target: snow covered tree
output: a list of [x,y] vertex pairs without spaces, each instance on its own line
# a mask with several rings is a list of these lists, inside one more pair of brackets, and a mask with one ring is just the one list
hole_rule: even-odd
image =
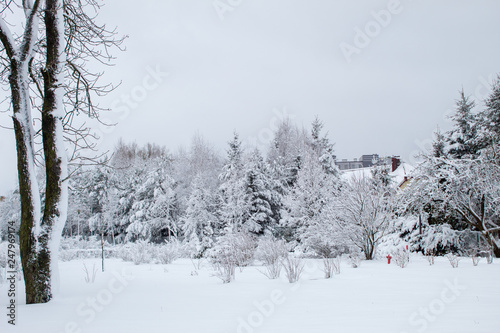
[[[100,6],[94,1],[73,3],[60,0],[3,1],[4,7],[0,21],[0,40],[3,46],[1,61],[5,70],[0,71],[0,80],[10,85],[14,130],[16,140],[19,187],[21,202],[20,248],[25,284],[27,304],[48,302],[52,297],[52,275],[57,269],[57,254],[60,235],[66,221],[68,193],[67,188],[68,176],[65,140],[73,143],[72,159],[80,157],[80,150],[88,147],[90,135],[87,127],[72,123],[76,115],[81,112],[89,116],[97,116],[98,107],[91,102],[96,93],[105,93],[107,88],[96,84],[101,75],[85,70],[85,64],[91,59],[108,59],[109,53],[98,51],[119,45],[120,41],[106,38],[115,35],[106,30],[106,26],[98,26],[85,12],[84,6],[95,9]],[[36,157],[35,136],[41,134],[43,149],[43,168],[45,172],[44,207],[42,212],[40,191],[36,179]],[[33,126],[32,104],[40,112],[41,128],[36,132]],[[9,23],[8,13],[13,20],[23,16],[25,21],[17,25]],[[43,17],[43,30],[39,23],[39,17]],[[100,44],[104,39],[108,39],[106,44]],[[12,33],[10,27],[18,28]],[[73,106],[65,110],[65,105]]]
[[179,214],[177,197],[174,189],[175,185],[174,181],[169,174],[168,162],[163,156],[150,160],[146,158],[144,168],[140,174],[139,182],[136,181],[133,188],[120,202],[127,207],[125,217],[122,221],[126,226],[127,239],[132,240],[141,239],[155,241],[160,241],[167,237],[177,237],[179,230],[178,220]]
[[398,245],[404,244],[409,245],[411,251],[419,251],[425,255],[443,255],[449,253],[458,253],[462,252],[463,243],[462,239],[466,236],[470,235],[470,231],[465,229],[463,230],[456,230],[449,223],[429,224],[430,219],[419,216],[408,215],[395,220],[394,227],[396,231],[392,236],[393,245],[397,247],[403,247]]
[[480,152],[481,147],[479,126],[481,125],[478,121],[477,116],[473,111],[475,104],[469,97],[466,97],[463,89],[460,93],[460,99],[456,101],[457,107],[456,112],[450,118],[453,122],[453,128],[447,133],[448,153],[452,158],[472,157],[476,157]]
[[268,166],[265,162],[260,152],[256,149],[250,156],[245,168],[245,185],[249,209],[249,215],[248,219],[245,223],[248,229],[258,234],[268,233],[272,233],[274,228],[275,222],[272,209],[273,197],[273,184]]
[[303,248],[307,248],[312,242],[308,241],[315,235],[311,231],[319,229],[313,229],[313,226],[324,223],[324,214],[330,205],[338,190],[338,178],[333,175],[326,173],[315,155],[306,155],[302,166],[298,173],[298,177],[295,186],[288,189],[283,201],[280,225],[287,230],[284,230],[285,235],[291,240],[297,241]]
[[192,187],[194,178],[198,178],[210,192],[215,193],[220,185],[219,175],[223,165],[222,159],[211,144],[203,138],[200,134],[196,134],[192,139],[189,150],[186,150],[181,147],[172,157],[173,161],[173,172],[172,176],[177,185],[176,190],[179,202],[179,209],[184,212],[187,208],[187,204],[191,193],[194,189]]
[[241,148],[241,142],[237,134],[235,133],[232,141],[229,142],[229,148],[227,151],[227,160],[219,177],[222,182],[219,190],[221,198],[219,210],[218,214],[223,228],[228,232],[232,232],[241,231],[258,232],[259,227],[253,223],[249,223],[250,211],[250,207],[248,198],[248,194],[246,190],[243,165],[243,152]]
[[498,144],[500,141],[500,74],[493,83],[492,86],[492,91],[489,97],[485,100],[486,109],[480,113],[482,124],[484,128],[484,145],[487,146],[494,144]]
[[334,146],[327,137],[328,133],[324,135],[321,133],[324,126],[323,122],[316,117],[312,124],[311,135],[311,140],[310,144],[312,151],[316,154],[318,159],[323,167],[324,171],[330,174],[338,174],[338,169],[335,164],[335,158],[333,146]]
[[274,138],[269,149],[267,157],[269,164],[273,166],[276,170],[280,170],[280,177],[282,177],[286,184],[286,186],[292,186],[296,182],[299,169],[302,162],[302,155],[307,150],[306,147],[307,136],[305,132],[300,130],[294,125],[292,123],[290,119],[286,118],[279,124],[278,128],[274,134]]
[[405,204],[406,209],[410,208],[419,209],[425,208],[426,200],[431,200],[440,210],[447,211],[459,217],[457,224],[447,223],[454,230],[464,230],[464,225],[473,232],[478,233],[489,246],[498,258],[500,254],[499,243],[500,222],[497,201],[500,196],[498,185],[500,178],[500,170],[497,162],[493,157],[497,154],[490,154],[487,150],[483,150],[478,158],[468,158],[454,159],[443,157],[427,157],[427,161],[418,166],[414,175],[415,180],[403,191],[400,202]]
[[334,207],[333,216],[341,231],[344,236],[364,253],[366,260],[373,259],[376,252],[376,247],[389,230],[391,220],[393,213],[392,209],[393,187],[385,182],[382,178],[372,178],[355,175],[345,183],[337,197],[337,201]]
[[437,157],[441,157],[446,155],[446,146],[447,148],[445,136],[443,135],[438,127],[435,132],[434,135],[434,139],[432,143],[432,156]]
[[197,258],[202,257],[206,250],[212,247],[216,236],[219,222],[216,213],[216,204],[212,194],[207,188],[201,176],[197,176],[193,179],[192,190],[188,200],[186,212],[182,219],[182,229],[185,238],[194,250],[193,256]]

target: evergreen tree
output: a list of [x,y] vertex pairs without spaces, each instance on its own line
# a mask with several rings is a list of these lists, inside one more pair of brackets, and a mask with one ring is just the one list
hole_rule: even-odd
[[274,134],[274,138],[268,152],[268,162],[275,170],[279,171],[279,178],[285,180],[287,186],[293,186],[297,179],[297,175],[300,168],[303,154],[307,149],[307,135],[304,131],[300,131],[296,126],[291,123],[290,119],[287,118],[282,121]]
[[234,132],[232,141],[228,142],[229,147],[227,151],[227,157],[225,165],[223,167],[223,171],[219,178],[224,181],[226,181],[232,178],[241,177],[242,173],[243,166],[242,161],[242,156],[243,152],[241,146],[241,142],[237,133]]
[[273,189],[273,185],[270,176],[269,167],[264,161],[262,156],[258,150],[256,149],[251,155],[247,164],[245,175],[246,179],[246,188],[249,207],[249,220],[244,224],[248,225],[248,229],[255,230],[256,233],[261,234],[265,232],[272,232],[275,222],[273,216],[272,205],[273,197],[272,193]]
[[449,146],[448,153],[452,158],[474,158],[478,156],[481,148],[479,136],[479,123],[476,115],[473,111],[475,104],[469,97],[466,97],[463,89],[460,93],[460,97],[456,103],[457,106],[455,114],[450,117],[453,122],[453,129],[448,132],[447,142]]
[[117,212],[117,216],[121,216],[121,225],[126,227],[127,239],[132,240],[143,239],[158,242],[169,237],[176,237],[179,231],[178,222],[179,213],[177,196],[175,190],[175,182],[170,175],[170,162],[166,156],[162,156],[150,159],[146,155],[141,161],[136,164],[122,186],[125,190],[121,193]]
[[484,145],[490,145],[493,143],[498,143],[500,140],[500,74],[493,83],[491,89],[492,87],[492,92],[488,98],[485,102],[486,108],[481,114],[481,119],[485,130]]
[[338,178],[325,172],[321,164],[314,155],[306,155],[305,160],[298,174],[297,182],[294,187],[288,189],[283,201],[283,206],[280,223],[283,232],[285,236],[290,237],[290,241],[294,240],[302,244],[303,247],[307,247],[307,239],[311,236],[308,231],[315,225],[322,223],[325,211],[329,206],[335,195],[338,183]]
[[244,225],[249,219],[249,203],[246,190],[243,169],[241,142],[236,132],[234,133],[233,140],[229,142],[229,148],[227,151],[227,159],[219,178],[223,181],[219,189],[221,200],[219,213],[219,217],[223,227],[227,231],[234,232],[243,230],[255,232],[259,231],[255,225]]
[[439,126],[434,134],[434,139],[432,143],[432,156],[437,158],[446,156],[446,146],[447,148],[445,136],[441,133],[439,128]]
[[316,155],[324,170],[326,172],[330,174],[337,174],[338,170],[335,164],[334,146],[327,137],[328,133],[324,135],[321,133],[324,126],[323,122],[316,117],[312,124],[311,137],[311,141],[310,145],[313,151]]
[[197,258],[202,257],[206,250],[212,247],[219,223],[216,214],[216,206],[213,197],[206,187],[201,176],[197,175],[194,179],[191,186],[192,190],[188,200],[186,212],[182,220],[183,224],[182,229],[186,239],[193,249],[193,255]]

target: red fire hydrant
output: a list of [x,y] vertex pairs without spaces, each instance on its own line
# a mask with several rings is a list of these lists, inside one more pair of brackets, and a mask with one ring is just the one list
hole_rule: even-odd
[[388,264],[392,263],[391,262],[392,257],[389,255],[386,257],[388,260]]

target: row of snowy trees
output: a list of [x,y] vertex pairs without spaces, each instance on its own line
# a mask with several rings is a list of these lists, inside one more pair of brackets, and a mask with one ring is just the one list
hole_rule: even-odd
[[[432,151],[422,155],[422,162],[416,167],[407,187],[399,189],[386,166],[379,166],[366,173],[341,174],[335,165],[333,145],[323,130],[323,123],[316,118],[309,132],[298,128],[288,120],[281,122],[265,157],[259,150],[243,148],[237,133],[229,143],[225,157],[220,156],[201,136],[194,137],[190,147],[173,153],[153,144],[142,147],[121,142],[117,145],[110,165],[98,165],[75,173],[71,179],[68,220],[64,231],[65,235],[99,235],[111,243],[141,240],[156,242],[180,238],[188,245],[194,257],[204,256],[233,235],[240,240],[242,234],[253,237],[270,236],[286,240],[290,248],[328,258],[347,252],[362,252],[366,259],[374,258],[378,245],[411,246],[412,250],[433,254],[461,252],[477,247],[499,254],[498,201],[500,197],[498,143],[500,132],[500,84],[497,80],[483,111],[475,112],[473,102],[462,92],[452,119],[454,127],[446,133],[437,133]],[[16,195],[4,200],[0,212],[7,220],[19,220]]]
[[[282,214],[296,209],[293,198],[300,191],[310,191],[299,186],[309,186],[305,178],[323,177],[330,185],[339,181],[338,172],[334,164],[333,146],[322,132],[322,123],[317,119],[310,134],[298,129],[287,120],[280,124],[267,159],[256,149],[245,150],[237,134],[229,141],[226,159],[220,157],[210,145],[199,136],[195,137],[188,151],[181,149],[172,155],[159,146],[151,145],[141,148],[133,144],[119,143],[114,154],[111,167],[98,166],[73,176],[69,216],[65,231],[68,235],[96,233],[104,232],[111,241],[144,239],[157,242],[174,237],[181,237],[192,244],[200,255],[211,246],[218,236],[233,232],[246,232],[257,236],[267,234],[282,237],[289,231],[291,222],[283,222]],[[292,230],[298,229],[301,222],[297,220]],[[311,206],[306,199],[300,205]],[[285,220],[292,221],[289,215]],[[326,183],[319,186],[325,188]]]
[[[298,128],[288,120],[283,121],[276,132],[266,157],[259,150],[243,148],[237,133],[229,143],[225,159],[219,156],[213,148],[198,135],[194,138],[188,150],[181,149],[175,153],[168,153],[164,148],[151,144],[144,147],[118,142],[110,166],[98,165],[75,173],[71,179],[68,218],[64,232],[68,236],[100,235],[111,243],[140,240],[160,242],[174,238],[182,239],[192,247],[194,256],[201,256],[216,243],[221,236],[244,232],[257,237],[268,235],[287,240],[292,247],[305,251],[314,251],[320,255],[328,257],[355,247],[363,251],[367,258],[372,258],[377,244],[388,228],[390,211],[386,198],[392,196],[394,189],[387,173],[378,171],[378,176],[343,181],[335,164],[333,145],[323,131],[323,123],[316,118],[309,132]],[[4,211],[15,218],[10,209]]]

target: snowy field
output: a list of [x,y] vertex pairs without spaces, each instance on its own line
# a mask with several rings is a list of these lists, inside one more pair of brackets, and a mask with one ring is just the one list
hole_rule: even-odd
[[[414,255],[407,267],[403,269],[393,264],[389,265],[384,261],[363,261],[359,268],[352,268],[344,260],[341,267],[341,273],[328,280],[323,278],[322,261],[308,259],[299,283],[290,284],[284,276],[276,280],[270,280],[260,272],[258,266],[247,267],[241,272],[237,269],[235,282],[224,284],[212,274],[210,266],[206,262],[196,274],[191,260],[181,259],[169,265],[136,265],[116,259],[106,260],[106,273],[97,272],[94,283],[86,283],[83,262],[92,271],[93,264],[100,269],[100,262],[96,259],[60,262],[61,282],[59,294],[47,305],[18,305],[17,326],[7,325],[4,314],[0,328],[0,332],[94,332],[174,332],[178,333],[269,332],[369,332],[373,333],[454,332],[499,332],[500,264],[496,262],[489,266],[483,259],[475,268],[469,258],[463,258],[458,268],[452,268],[446,258],[437,258],[433,267],[422,257]],[[5,283],[1,287],[2,307],[5,312],[7,287]],[[17,290],[22,290],[24,286],[18,282]],[[17,300],[21,304],[24,294]]]

